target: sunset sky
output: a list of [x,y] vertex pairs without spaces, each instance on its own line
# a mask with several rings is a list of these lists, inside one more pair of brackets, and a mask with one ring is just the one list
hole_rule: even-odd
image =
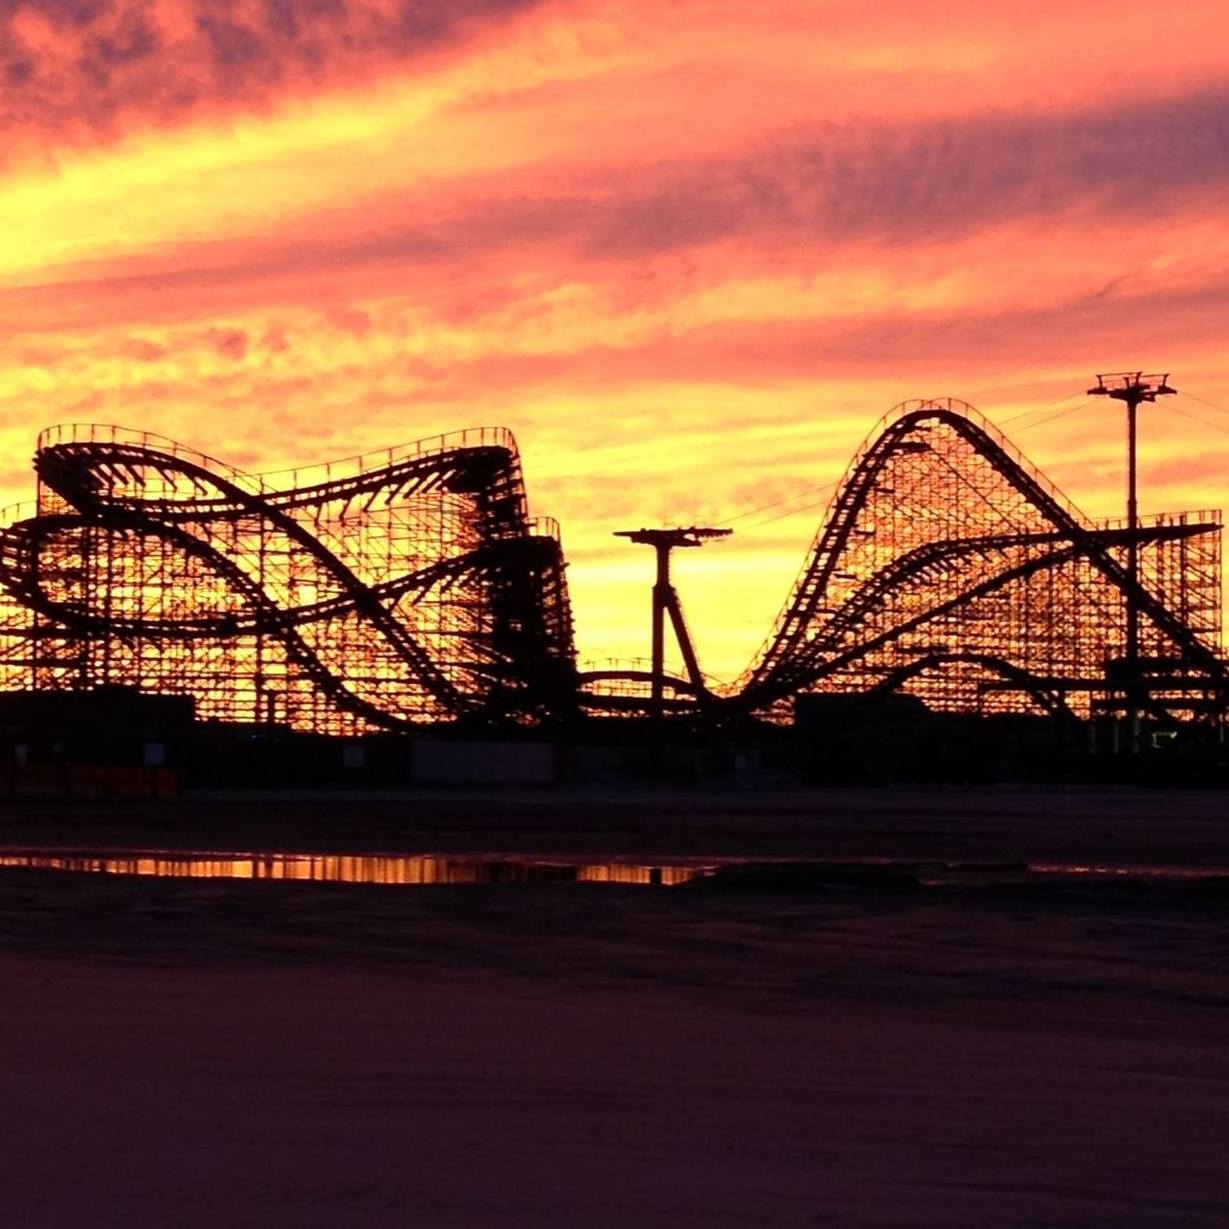
[[677,578],[706,670],[728,679],[753,655],[790,588],[833,482],[877,417],[905,398],[954,395],[978,405],[1088,513],[1118,514],[1123,500],[1122,412],[1078,397],[1097,371],[1166,370],[1183,394],[1143,413],[1142,511],[1221,506],[1229,458],[1229,11],[1222,0],[929,0],[733,2],[726,0],[20,0],[0,5],[0,499],[28,499],[33,436],[51,422],[96,421],[152,429],[251,470],[318,461],[477,424],[510,426],[521,443],[533,511],[562,520],[582,658],[645,656],[651,556],[610,534],[649,523],[735,523],[732,539],[678,557]]

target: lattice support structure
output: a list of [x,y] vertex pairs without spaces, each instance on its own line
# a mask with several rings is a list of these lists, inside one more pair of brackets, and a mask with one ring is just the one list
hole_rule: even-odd
[[[763,650],[737,684],[719,689],[694,669],[689,679],[662,679],[660,670],[608,667],[577,676],[563,556],[554,522],[530,520],[515,442],[502,430],[470,431],[312,469],[253,477],[167,440],[108,427],[55,428],[38,440],[38,505],[12,516],[0,533],[0,682],[6,689],[87,690],[118,684],[148,692],[192,695],[204,718],[340,733],[454,720],[530,723],[587,710],[635,714],[650,711],[654,680],[662,688],[661,710],[672,715],[785,714],[801,692],[908,690],[939,711],[1121,713],[1136,705],[1158,720],[1222,719],[1229,701],[1229,679],[1221,650],[1220,513],[1186,513],[1144,519],[1137,526],[1088,520],[971,407],[949,400],[901,405],[861,447],[840,485],[796,584]],[[1124,609],[1138,611],[1139,655],[1125,654]]]
[[558,526],[529,516],[515,441],[502,429],[472,430],[310,469],[253,477],[166,439],[110,427],[76,426],[44,432],[36,452],[38,507],[0,530],[0,580],[8,599],[0,629],[0,679],[7,688],[91,689],[112,685],[194,696],[200,717],[340,733],[462,718],[527,722],[568,713],[575,695],[572,626]]
[[[908,689],[938,711],[1063,711],[1082,715],[1114,709],[1124,687],[1124,594],[1133,594],[1139,614],[1139,663],[1149,713],[1184,720],[1223,711],[1227,696],[1225,663],[1220,652],[1220,513],[1212,512],[1155,517],[1132,530],[1121,524],[1089,521],[971,407],[955,401],[922,401],[899,406],[857,453],[838,489],[797,583],[763,651],[726,699],[741,710],[780,713],[799,692]],[[1131,581],[1127,559],[1133,542],[1138,554],[1138,582]]]

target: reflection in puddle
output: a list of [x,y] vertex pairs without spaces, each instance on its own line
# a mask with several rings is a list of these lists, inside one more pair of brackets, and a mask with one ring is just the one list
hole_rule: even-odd
[[279,880],[397,885],[525,884],[560,882],[583,882],[672,886],[685,882],[703,872],[700,866],[617,863],[561,863],[518,858],[481,858],[460,856],[210,853],[152,851],[115,855],[22,853],[0,855],[0,866],[85,873],[181,878]]
[[1167,880],[1196,881],[1229,878],[1229,867],[1199,867],[1092,864],[1049,864],[1035,863],[1029,865],[1030,872],[1036,875],[1048,875],[1068,877],[1143,880]]
[[556,860],[519,855],[308,854],[276,852],[130,851],[117,854],[86,850],[64,853],[14,849],[0,855],[0,866],[81,873],[174,878],[277,880],[387,885],[459,885],[593,883],[673,887],[703,877],[715,887],[759,888],[765,890],[852,888],[873,889],[906,883],[928,888],[1004,885],[1085,880],[1144,883],[1229,881],[1229,868],[1059,863],[972,863],[882,859],[796,861],[717,858],[658,864]]

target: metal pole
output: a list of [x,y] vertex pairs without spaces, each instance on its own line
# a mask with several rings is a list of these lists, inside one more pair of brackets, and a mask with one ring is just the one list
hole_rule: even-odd
[[1128,474],[1127,515],[1129,535],[1128,542],[1128,574],[1131,584],[1126,603],[1126,647],[1128,694],[1128,726],[1131,755],[1138,755],[1140,750],[1140,714],[1138,705],[1139,647],[1139,613],[1136,587],[1138,583],[1138,545],[1137,541],[1138,519],[1137,496],[1137,413],[1139,402],[1139,395],[1129,395],[1126,399],[1128,431]]
[[652,594],[652,635],[649,714],[658,741],[663,734],[665,713],[664,694],[666,680],[664,662],[665,616],[669,612],[685,662],[689,678],[698,700],[702,699],[699,667],[683,619],[681,607],[670,580],[670,551],[676,547],[698,547],[708,540],[727,536],[732,532],[728,528],[684,527],[616,531],[615,536],[624,537],[641,544],[654,546],[656,554],[656,574]]
[[652,676],[651,709],[653,720],[660,724],[664,714],[664,618],[670,590],[669,571],[669,558],[670,544],[663,542],[655,543],[657,568],[652,597]]
[[1155,402],[1158,396],[1173,395],[1177,392],[1168,383],[1168,374],[1149,375],[1139,371],[1097,375],[1097,386],[1088,390],[1089,396],[1104,396],[1124,402],[1127,410],[1128,475],[1127,492],[1127,570],[1129,582],[1125,600],[1125,635],[1124,654],[1121,666],[1125,682],[1124,693],[1130,752],[1135,756],[1141,751],[1140,702],[1144,689],[1139,650],[1139,606],[1137,593],[1139,582],[1137,483],[1137,409],[1142,402]]

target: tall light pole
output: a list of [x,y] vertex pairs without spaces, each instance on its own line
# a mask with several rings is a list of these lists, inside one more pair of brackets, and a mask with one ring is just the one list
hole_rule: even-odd
[[1138,569],[1137,446],[1137,409],[1142,402],[1154,402],[1158,396],[1177,394],[1177,390],[1168,385],[1168,374],[1146,374],[1142,372],[1097,374],[1097,386],[1087,390],[1089,396],[1106,396],[1124,403],[1127,410],[1128,473],[1127,496],[1128,550],[1128,575],[1131,583],[1126,598],[1125,666],[1128,684],[1128,712],[1132,755],[1140,751],[1139,727],[1139,608],[1137,596]]

